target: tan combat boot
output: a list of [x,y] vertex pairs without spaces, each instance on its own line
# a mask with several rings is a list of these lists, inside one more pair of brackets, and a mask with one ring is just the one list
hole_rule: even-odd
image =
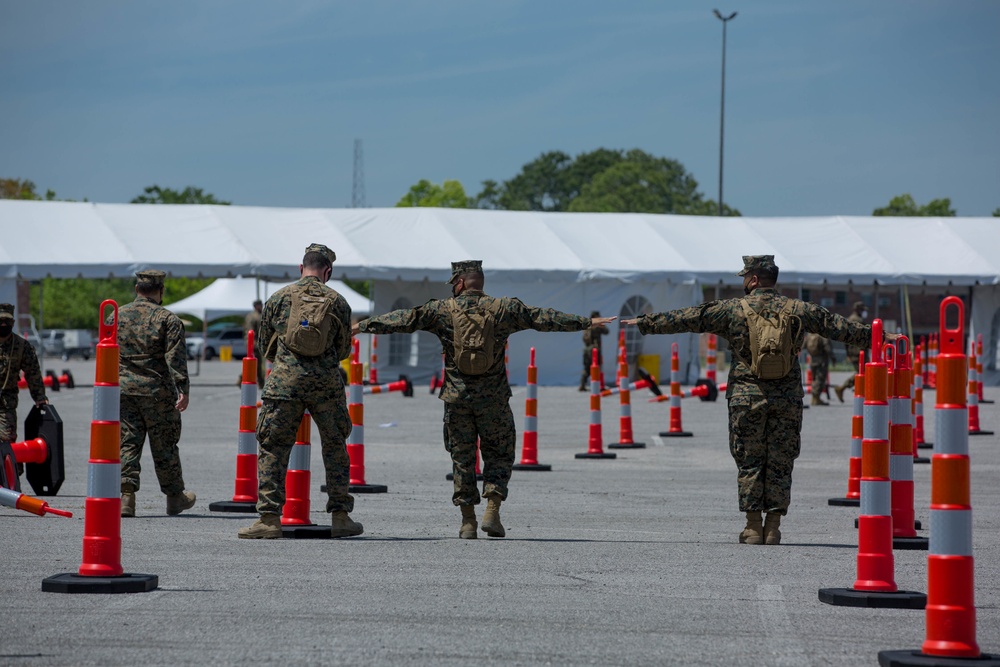
[[843,403],[844,399],[843,394],[844,396],[845,386],[836,386],[834,389],[839,402]]
[[185,490],[179,494],[167,496],[166,507],[167,514],[172,516],[177,515],[184,511],[192,508],[196,501],[196,494]]
[[758,545],[763,543],[763,539],[762,516],[760,511],[754,511],[750,512],[746,512],[747,522],[746,526],[739,536],[739,542],[747,544]]
[[462,515],[462,522],[459,535],[461,539],[477,539],[477,530],[478,526],[475,511],[475,506],[471,505],[464,505],[460,507]]
[[251,526],[242,528],[238,530],[238,537],[242,539],[274,539],[282,537],[282,532],[280,518],[277,514],[269,513],[259,515],[259,519]]
[[351,519],[346,511],[341,510],[332,512],[332,520],[331,537],[335,538],[340,537],[347,537],[360,535],[364,532],[362,524]]
[[767,545],[776,545],[780,544],[781,534],[779,527],[781,515],[774,513],[768,513],[763,526],[765,543]]
[[131,484],[122,484],[121,507],[121,517],[135,517],[135,487]]
[[826,406],[829,404],[824,401],[818,396],[813,396],[811,402],[811,406]]
[[500,520],[499,510],[501,505],[501,500],[495,497],[488,498],[487,508],[483,514],[481,528],[489,537],[505,537],[505,530]]

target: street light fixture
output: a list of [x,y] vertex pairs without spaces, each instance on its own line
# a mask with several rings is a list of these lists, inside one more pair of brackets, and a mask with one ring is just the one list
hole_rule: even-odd
[[718,216],[723,216],[723,165],[724,143],[724,123],[725,101],[725,74],[726,52],[726,30],[728,22],[737,16],[737,12],[733,12],[728,16],[723,16],[718,9],[713,9],[714,15],[723,22],[722,59],[721,95],[720,114],[720,142],[719,175]]

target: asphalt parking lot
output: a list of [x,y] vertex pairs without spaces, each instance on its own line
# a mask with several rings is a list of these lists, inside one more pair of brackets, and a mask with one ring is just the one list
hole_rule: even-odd
[[[208,503],[232,497],[235,465],[240,363],[203,363],[184,420],[181,453],[188,488],[199,495],[194,510],[168,518],[146,448],[136,518],[122,521],[124,571],[159,575],[157,591],[127,595],[62,595],[40,591],[42,578],[79,568],[93,392],[85,386],[50,394],[64,422],[67,478],[51,505],[74,512],[74,519],[42,518],[0,507],[0,609],[7,620],[0,636],[0,665],[348,665],[875,665],[879,650],[919,648],[925,635],[923,611],[835,607],[818,602],[817,589],[852,585],[855,577],[857,508],[830,507],[826,500],[846,493],[851,404],[806,410],[802,454],[796,465],[790,514],[782,525],[783,545],[770,547],[737,544],[743,516],[737,512],[735,469],[727,447],[725,402],[683,401],[683,424],[693,438],[659,438],[668,425],[668,403],[648,404],[645,393],[632,396],[635,435],[647,449],[618,451],[615,460],[575,460],[587,447],[589,399],[571,387],[539,388],[539,458],[552,472],[515,471],[503,512],[506,539],[458,540],[460,513],[451,504],[450,461],[441,443],[441,402],[419,386],[413,399],[393,394],[365,397],[367,482],[388,485],[388,494],[357,494],[353,517],[365,525],[365,534],[357,539],[245,541],[235,535],[254,515],[211,513]],[[1000,653],[1000,436],[970,438],[979,645],[987,652]],[[927,592],[926,551],[895,551],[895,579],[900,589]],[[930,466],[915,466],[916,517],[928,525]],[[314,429],[312,517],[324,523],[319,435]],[[617,399],[604,401],[604,443],[617,441]],[[81,385],[93,382],[94,361],[55,362],[55,368],[70,367]],[[1000,428],[1000,406],[983,405],[982,429]],[[515,386],[512,404],[520,436],[525,388]],[[933,434],[935,393],[925,392],[928,434]],[[987,387],[986,398],[1000,399],[1000,389]]]

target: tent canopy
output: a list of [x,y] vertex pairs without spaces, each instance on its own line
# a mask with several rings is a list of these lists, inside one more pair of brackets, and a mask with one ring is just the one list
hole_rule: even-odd
[[[179,301],[164,306],[175,313],[184,313],[196,316],[203,321],[208,322],[225,316],[246,314],[252,307],[253,301],[259,297],[263,302],[276,291],[291,283],[260,281],[252,277],[238,277],[236,278],[220,278],[202,290]],[[367,298],[338,280],[331,280],[327,285],[343,296],[348,302],[354,315],[368,315],[371,311],[370,302]]]
[[1000,223],[994,218],[885,218],[879,217],[725,218],[638,214],[554,213],[415,208],[367,209],[299,209],[228,206],[111,204],[0,200],[0,277],[14,278],[127,276],[143,268],[158,268],[177,276],[259,276],[280,279],[295,279],[304,248],[311,242],[323,242],[338,253],[335,273],[353,279],[446,281],[451,260],[481,258],[489,274],[505,273],[518,282],[557,277],[578,281],[599,278],[739,283],[740,255],[775,254],[783,284],[859,283],[949,285],[1000,284],[1000,253]]

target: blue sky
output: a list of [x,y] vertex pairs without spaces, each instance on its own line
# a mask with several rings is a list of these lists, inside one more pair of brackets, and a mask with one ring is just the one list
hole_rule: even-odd
[[418,179],[458,179],[475,195],[483,179],[507,180],[544,151],[561,150],[573,155],[598,148],[634,148],[677,159],[694,175],[709,200],[717,198],[721,25],[710,10],[739,11],[728,30],[725,201],[748,215],[867,215],[897,194],[911,192],[918,202],[948,196],[960,215],[988,216],[1000,203],[1000,1],[763,1],[735,3],[561,0],[295,2],[291,1],[0,2],[0,177],[25,177],[65,198],[125,203],[151,184],[179,188],[192,184],[240,205],[338,207],[351,205],[353,140],[363,138],[368,206],[392,206]]

